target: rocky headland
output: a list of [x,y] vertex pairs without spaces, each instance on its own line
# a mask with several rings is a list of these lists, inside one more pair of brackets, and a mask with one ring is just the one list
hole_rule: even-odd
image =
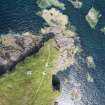
[[44,44],[44,42],[53,37],[53,34],[49,34],[43,35],[42,36],[39,34],[40,35],[36,34],[34,36],[34,34],[27,32],[25,33],[24,33],[20,35],[21,34],[17,34],[13,35],[14,34],[10,33],[6,35],[2,35],[0,39],[1,40],[0,53],[0,74],[6,73],[7,72],[13,69],[16,65],[18,63],[21,61],[25,61],[23,60],[28,56],[32,54],[34,54],[39,51],[39,50]]
[[[79,45],[80,41],[79,43],[79,38],[76,32],[72,31],[73,30],[69,27],[67,27],[67,25],[71,26],[72,25],[68,22],[68,18],[67,15],[63,14],[58,10],[54,8],[48,10],[44,10],[43,9],[41,17],[42,16],[44,18],[48,25],[49,26],[44,28],[40,31],[44,34],[53,33],[54,35],[54,39],[56,44],[55,45],[56,49],[58,49],[58,60],[57,58],[56,62],[54,66],[53,75],[57,75],[60,80],[62,89],[61,90],[61,96],[59,97],[58,98],[55,103],[58,105],[64,105],[66,101],[65,100],[64,104],[62,103],[63,99],[62,98],[64,95],[63,91],[64,86],[68,84],[67,79],[62,80],[62,76],[59,76],[59,72],[65,72],[65,70],[71,66],[75,66],[76,67],[78,66],[78,62],[76,58],[76,54],[77,56],[82,51],[80,46]],[[72,87],[70,91],[69,97],[68,95],[70,103],[67,103],[67,105],[71,105],[69,104],[72,103],[76,101],[80,101],[81,100],[81,96],[80,87],[82,85],[75,80],[76,79],[72,80],[72,77],[71,80],[68,82],[70,83]],[[59,104],[56,103],[58,102]]]

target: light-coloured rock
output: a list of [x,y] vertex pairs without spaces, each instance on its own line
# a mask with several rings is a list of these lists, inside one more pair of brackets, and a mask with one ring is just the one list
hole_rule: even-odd
[[42,15],[43,19],[45,19],[45,20],[48,24],[50,26],[60,26],[65,27],[66,24],[67,26],[68,22],[68,17],[65,15],[61,13],[60,12],[60,11],[54,8],[49,9],[51,10],[43,10]]
[[77,34],[74,32],[70,30],[69,30],[62,31],[65,33],[63,34],[69,37],[76,37]]
[[0,65],[5,65],[9,62],[1,57],[0,58]]
[[31,76],[32,75],[32,71],[28,71],[26,72],[27,76]]
[[78,9],[81,8],[83,4],[81,0],[69,0],[67,1],[71,2],[75,9],[76,8]]
[[104,27],[99,30],[105,34],[105,25]]
[[[11,35],[4,35],[6,36],[1,36],[2,42],[2,44],[6,45],[4,46],[16,46],[15,41],[17,40]],[[14,45],[13,44],[14,42]]]
[[78,87],[74,87],[70,93],[70,98],[74,101],[80,101],[81,100],[81,96],[80,89]]
[[94,81],[92,77],[88,72],[86,76],[87,77],[87,81],[90,82],[94,82]]
[[21,52],[19,51],[17,51],[13,53],[10,53],[10,60],[13,61],[17,61],[21,55]]
[[64,10],[65,8],[65,7],[64,3],[63,3],[58,0],[37,0],[37,3],[40,8],[43,9],[53,6]]
[[46,27],[41,29],[41,33],[43,34],[54,33],[55,35],[60,33],[64,33],[63,32],[64,29],[62,27],[58,26],[53,26],[55,27]]
[[96,66],[94,62],[94,60],[92,56],[88,56],[86,59],[86,61],[88,68],[93,68],[93,70]]
[[101,16],[100,12],[93,7],[89,10],[89,11],[87,15],[86,16],[86,20],[89,24],[91,28],[95,28],[99,20],[99,19]]
[[[41,37],[42,36],[36,36],[29,32],[25,32],[27,33],[21,33],[23,34],[19,35],[13,33],[9,33],[6,35],[2,35],[1,37],[1,41],[2,43],[0,44],[4,45],[4,46],[0,48],[0,74],[4,73],[13,67],[19,62],[22,60],[23,60],[32,53],[36,53],[41,47],[42,45],[43,47],[44,39],[45,36]],[[50,37],[49,35],[49,37],[48,40]],[[47,35],[46,36],[47,38]]]

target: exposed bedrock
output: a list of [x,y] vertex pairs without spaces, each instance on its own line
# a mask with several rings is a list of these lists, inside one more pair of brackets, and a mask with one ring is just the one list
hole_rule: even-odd
[[19,36],[13,36],[12,34],[4,35],[6,36],[1,36],[1,41],[0,56],[0,75],[7,72],[12,70],[16,65],[18,63],[21,61],[25,61],[24,60],[26,57],[32,55],[30,54],[34,54],[38,52],[40,48],[44,45],[44,41],[45,42],[54,36],[53,34],[48,34],[41,36],[43,35],[34,35],[28,32],[25,33]]

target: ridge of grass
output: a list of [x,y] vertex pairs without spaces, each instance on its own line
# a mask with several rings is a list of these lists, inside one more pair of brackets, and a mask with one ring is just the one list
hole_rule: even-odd
[[[52,103],[52,102],[58,94],[57,92],[53,92],[51,85],[51,78],[52,74],[51,74],[54,63],[57,57],[57,51],[53,46],[53,39],[52,39],[50,40],[49,40],[41,50],[35,55],[30,56],[25,59],[24,63],[22,62],[18,64],[13,72],[11,73],[6,74],[0,77],[0,105],[51,105]],[[42,77],[43,79],[42,83],[41,84]],[[40,84],[40,88],[39,86]]]

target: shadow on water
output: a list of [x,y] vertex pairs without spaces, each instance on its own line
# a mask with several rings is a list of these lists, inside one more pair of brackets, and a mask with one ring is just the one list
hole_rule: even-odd
[[54,91],[60,91],[60,80],[57,75],[53,74],[55,75],[52,75],[52,86]]
[[[100,1],[98,0],[84,0],[83,7],[80,9],[74,9],[74,8],[71,4],[66,1],[66,8],[67,8],[64,12],[66,15],[67,13],[72,24],[76,27],[77,31],[77,33],[79,33],[80,38],[81,42],[81,46],[84,52],[84,57],[88,56],[89,55],[93,56],[93,57],[95,61],[96,66],[95,70],[89,70],[87,67],[87,69],[92,76],[94,80],[94,85],[97,89],[98,92],[101,93],[98,97],[102,98],[104,101],[105,97],[105,52],[105,36],[104,34],[100,32],[100,28],[102,28],[105,24],[105,8],[104,3],[105,5],[105,0]],[[87,14],[89,10],[92,6],[93,6],[101,12],[102,16],[99,21],[99,22],[96,27],[96,29],[91,29],[91,28],[88,24],[85,19],[85,15]],[[91,91],[95,92],[96,90],[94,88],[91,88]],[[85,86],[85,91],[87,88],[87,92],[89,88],[88,84],[86,88]],[[101,105],[104,105],[105,103],[101,101]],[[92,95],[89,97],[94,97],[91,92],[90,94]],[[97,92],[95,93],[97,94]],[[92,103],[91,105],[93,105]],[[98,105],[100,105],[99,103]]]
[[36,32],[40,30],[40,29],[43,25],[44,20],[40,17],[35,14],[39,9],[37,6],[35,2],[35,0],[0,0],[0,34],[4,33],[2,34],[8,33],[9,30],[13,30],[12,31],[17,33],[18,31],[18,33],[25,32]]

